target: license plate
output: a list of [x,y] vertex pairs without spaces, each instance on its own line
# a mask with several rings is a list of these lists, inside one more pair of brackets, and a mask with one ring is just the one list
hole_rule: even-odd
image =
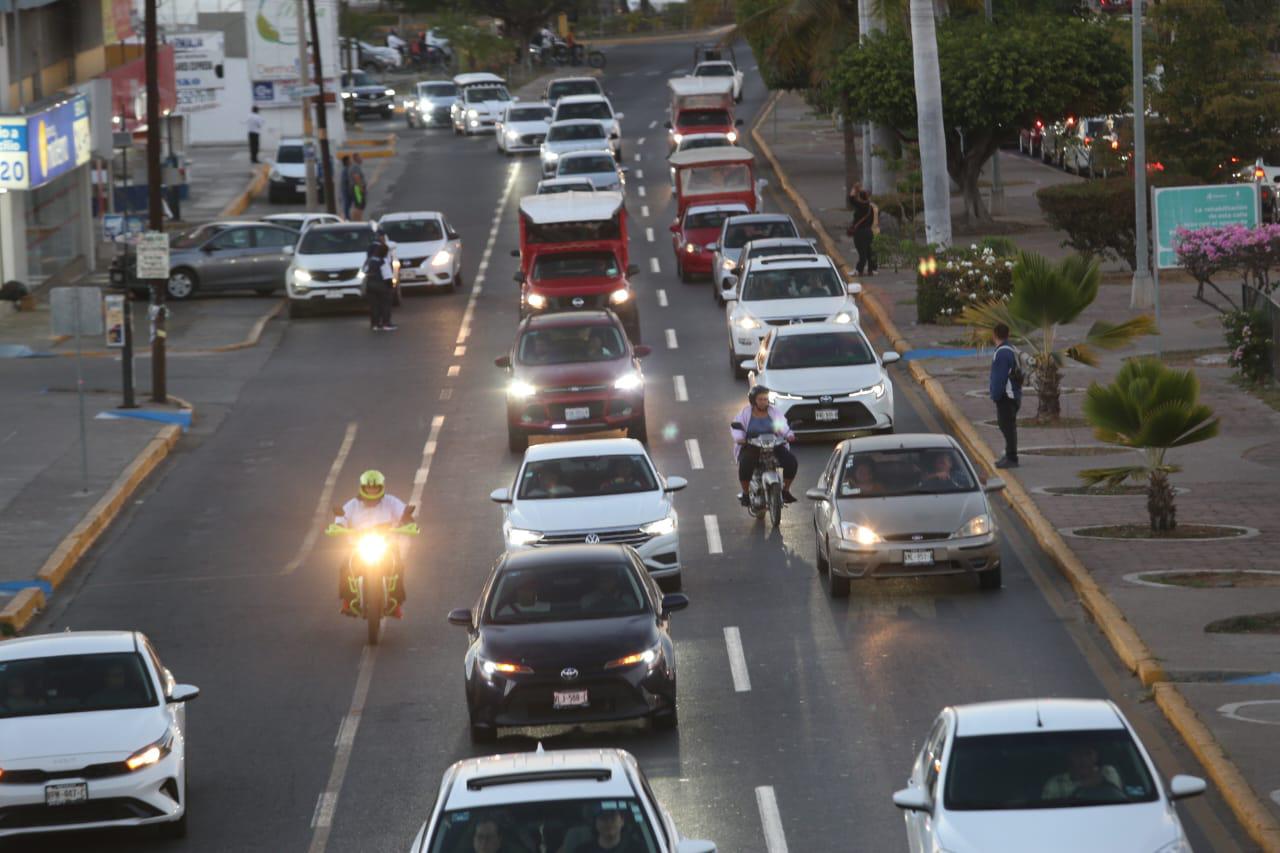
[[45,787],[46,806],[58,806],[67,804],[87,801],[88,797],[87,788],[87,783],[69,783],[63,784],[49,785]]
[[906,550],[903,554],[903,561],[904,565],[934,565],[934,554],[932,550]]
[[329,291],[324,294],[324,299],[342,299],[344,295],[341,291]]
[[411,280],[417,278],[419,275],[419,271],[412,268],[401,268],[398,273],[398,277],[402,280]]
[[553,691],[553,709],[559,709],[583,707],[588,705],[588,690],[580,690],[578,691]]
[[838,410],[832,409],[817,409],[815,412],[815,419],[818,421],[836,421],[838,418]]
[[571,421],[588,419],[590,416],[590,407],[567,407],[565,410],[565,419]]

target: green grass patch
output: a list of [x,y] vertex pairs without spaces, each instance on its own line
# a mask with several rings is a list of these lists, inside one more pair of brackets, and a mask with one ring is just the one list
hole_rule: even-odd
[[1212,622],[1205,626],[1205,632],[1211,633],[1256,634],[1280,634],[1280,612],[1266,612],[1230,617]]

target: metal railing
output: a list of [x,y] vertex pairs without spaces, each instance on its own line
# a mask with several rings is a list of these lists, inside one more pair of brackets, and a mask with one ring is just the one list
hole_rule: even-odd
[[1272,296],[1250,285],[1241,283],[1241,309],[1247,312],[1257,312],[1266,317],[1269,324],[1270,336],[1268,347],[1270,373],[1273,379],[1280,376],[1280,319],[1280,306]]

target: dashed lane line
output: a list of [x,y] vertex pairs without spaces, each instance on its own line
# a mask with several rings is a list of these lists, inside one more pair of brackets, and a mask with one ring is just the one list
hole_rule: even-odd
[[333,818],[349,764],[355,737],[367,700],[376,659],[377,647],[366,645],[363,649],[357,673],[357,679],[350,708],[339,729],[334,759],[329,778],[325,789],[319,796],[312,821],[313,833],[308,853],[324,853],[331,831]]
[[[469,337],[476,304],[483,287],[493,249],[500,229],[504,211],[519,173],[520,168],[518,163],[513,163],[510,169],[508,180],[496,207],[487,240],[465,309],[455,344],[459,346],[463,345]],[[455,372],[450,376],[457,376]]]
[[641,136],[643,137],[638,138],[637,143],[637,145],[643,145],[646,140],[646,137]]
[[646,197],[646,188],[642,185],[637,187],[638,196],[642,198]]
[[455,364],[449,366],[447,370],[447,376],[451,378],[459,376],[460,370],[460,365]]
[[670,328],[665,330],[665,338],[668,349],[678,349],[678,342],[675,330]]
[[655,236],[652,227],[646,227],[645,232],[646,240],[649,242],[655,242]]
[[292,560],[287,564],[282,573],[286,575],[292,574],[310,554],[328,518],[332,518],[331,503],[338,478],[353,444],[358,430],[358,423],[350,422],[346,428],[343,440],[327,474],[311,525],[298,551]]
[[686,450],[690,461],[690,465],[693,470],[702,470],[704,466],[699,443],[696,438],[685,439]]
[[673,381],[675,397],[678,402],[688,402],[688,395],[686,381],[684,375],[674,375]]
[[638,180],[643,180],[644,176],[643,170],[637,169],[635,174]]
[[[638,152],[633,155],[633,162],[641,162],[641,156]],[[637,177],[642,177],[642,175],[638,173]]]
[[668,302],[667,295],[665,289],[658,288],[656,291],[657,300],[659,307],[668,307]]
[[421,463],[414,476],[414,489],[409,503],[416,506],[421,506],[421,499],[437,447],[439,436],[445,420],[445,415],[435,415],[432,419],[431,426],[428,436],[423,448]]
[[774,790],[771,786],[760,786],[755,789],[758,808],[760,812],[767,853],[788,853],[788,848],[784,832],[782,828],[781,819]]
[[751,685],[739,629],[735,626],[728,626],[723,629],[726,646],[730,664],[730,670],[735,692],[750,692]]
[[641,213],[642,217],[648,218],[650,216],[649,209],[647,205],[641,205]]
[[654,258],[650,258],[650,266],[651,272],[655,274],[660,273],[660,265],[658,259]]
[[717,516],[713,514],[708,514],[703,517],[708,545],[708,552],[714,555],[723,553],[723,549]]
[[655,120],[651,120],[648,126],[651,129],[656,127],[657,125],[657,121]]

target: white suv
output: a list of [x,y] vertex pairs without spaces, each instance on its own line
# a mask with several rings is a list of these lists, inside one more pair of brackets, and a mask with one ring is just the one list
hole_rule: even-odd
[[654,799],[651,787],[631,753],[617,749],[581,749],[546,752],[540,744],[535,752],[503,754],[460,760],[445,770],[433,810],[414,840],[410,853],[480,849],[524,850],[521,841],[541,840],[546,850],[574,850],[593,845],[597,835],[596,821],[622,822],[620,849],[650,853],[716,853],[715,843],[682,838],[668,812]]
[[678,518],[670,494],[686,487],[686,479],[675,476],[664,478],[657,471],[643,444],[635,439],[599,439],[538,444],[527,449],[513,487],[496,489],[489,497],[504,507],[503,536],[507,552],[564,544],[625,544],[634,547],[652,576],[669,592],[681,589]]

